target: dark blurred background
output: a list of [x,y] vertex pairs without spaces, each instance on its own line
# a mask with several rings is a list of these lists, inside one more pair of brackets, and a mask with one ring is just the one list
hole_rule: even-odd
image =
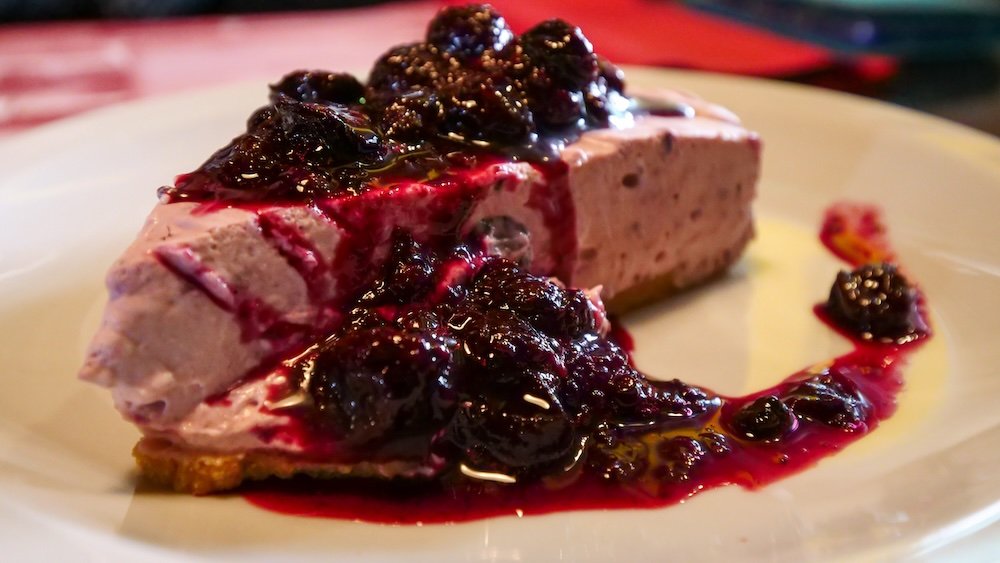
[[[516,30],[556,14],[581,26],[602,53],[621,63],[687,68],[782,79],[851,92],[912,107],[1000,135],[1000,0],[573,0],[494,0]],[[201,65],[223,65],[245,56],[224,31],[237,24],[254,31],[258,60],[271,51],[295,58],[289,41],[311,42],[315,49],[326,49],[318,25],[330,21],[330,47],[344,48],[342,26],[373,21],[400,21],[407,30],[447,1],[283,0],[0,0],[0,126],[6,121],[25,127],[82,109],[150,93],[152,78],[143,83],[142,75],[171,48],[170,36],[198,36],[186,57],[197,58],[196,45],[207,55]],[[191,81],[230,80],[246,76],[219,68],[215,72],[191,73]],[[71,102],[58,96],[65,92],[60,72],[84,94]],[[56,106],[24,94],[48,87]],[[356,56],[374,58],[363,48]],[[302,25],[304,32],[296,34],[294,25]],[[156,63],[176,67],[178,61]],[[261,70],[272,71],[263,60]]]
[[247,13],[281,11],[318,10],[360,6],[379,3],[370,0],[162,0],[0,0],[0,21],[8,22],[69,19],[120,18],[155,18],[185,16],[200,14]]

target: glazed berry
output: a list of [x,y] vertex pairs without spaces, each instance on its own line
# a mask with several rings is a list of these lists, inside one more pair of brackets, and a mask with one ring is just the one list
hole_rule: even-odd
[[170,197],[180,199],[292,199],[350,189],[357,177],[365,175],[364,168],[381,166],[389,153],[365,113],[340,104],[301,102],[279,93],[276,104],[257,110],[248,123],[248,133],[236,138],[230,145],[215,153],[197,172],[181,177],[174,188],[167,191]]
[[519,473],[568,458],[578,443],[569,417],[555,397],[550,395],[541,397],[533,396],[530,402],[521,397],[492,397],[487,400],[474,400],[460,406],[449,428],[449,439],[460,449],[473,451],[472,459],[486,455],[493,468],[509,473]]
[[727,454],[732,451],[728,438],[724,434],[714,431],[707,431],[699,434],[699,440],[712,454],[721,455]]
[[534,128],[533,117],[522,94],[503,82],[496,82],[484,76],[467,75],[452,83],[444,86],[440,89],[444,110],[442,123],[442,132],[448,139],[476,146],[476,142],[493,143],[504,145],[529,144]]
[[270,85],[272,103],[276,103],[282,94],[292,99],[303,102],[329,102],[347,105],[360,104],[364,95],[364,86],[352,75],[345,73],[336,73],[324,71],[295,71],[284,76],[278,83]]
[[275,103],[276,119],[284,135],[286,152],[283,156],[290,161],[315,165],[328,165],[345,164],[367,159],[378,158],[384,149],[380,139],[373,130],[367,115],[360,111],[334,104],[298,102],[286,97],[282,97]]
[[385,54],[375,63],[369,77],[368,86],[375,97],[392,96],[405,93],[416,87],[427,87],[438,86],[446,82],[447,70],[446,62],[426,44],[414,43],[393,48]]
[[471,61],[479,57],[486,51],[501,52],[513,41],[514,37],[504,18],[488,5],[469,5],[458,7],[448,7],[441,10],[430,23],[427,32],[427,42],[441,51],[464,61]]
[[283,143],[283,139],[273,133],[265,132],[260,134],[245,135],[234,139],[232,143],[214,154],[203,167],[206,172],[225,182],[228,187],[236,190],[265,189],[275,182],[285,170],[283,163],[279,158],[279,146]]
[[659,412],[659,404],[655,391],[629,364],[627,356],[616,346],[608,342],[584,341],[571,346],[566,361],[566,370],[575,376],[568,379],[566,383],[568,399],[579,413],[580,423],[584,425],[596,424],[603,420],[612,420],[617,423],[640,420],[646,414],[655,414]]
[[711,396],[702,389],[685,383],[677,378],[668,381],[650,382],[655,389],[660,405],[661,413],[665,413],[671,418],[694,418],[703,416],[718,409],[721,403],[718,397]]
[[866,422],[871,406],[860,394],[854,384],[846,377],[834,371],[826,371],[798,384],[781,399],[797,417],[850,431],[858,431],[867,428]]
[[371,288],[362,294],[359,302],[367,304],[403,304],[418,300],[433,288],[434,283],[435,261],[426,251],[407,234],[398,232],[393,240],[389,258],[386,262],[382,278],[378,279]]
[[559,19],[552,19],[539,24],[523,34],[520,41],[531,64],[544,70],[553,81],[556,86],[579,91],[598,78],[598,61],[591,44],[579,28]]
[[345,444],[360,445],[388,437],[395,428],[411,429],[426,424],[436,416],[430,396],[434,394],[433,384],[449,369],[450,351],[444,342],[425,333],[393,330],[385,327],[350,331],[324,346],[313,359],[308,381],[308,390],[319,414]]
[[758,398],[749,404],[743,406],[733,414],[730,425],[735,434],[740,438],[752,441],[774,441],[780,439],[796,428],[796,418],[789,408],[776,396],[771,395]]
[[547,279],[529,274],[508,261],[498,259],[491,261],[480,270],[473,282],[472,300],[488,308],[502,308],[511,310],[537,328],[556,338],[574,338],[584,332],[595,330],[595,321],[588,300],[581,290],[565,290]]
[[462,342],[461,357],[465,363],[487,371],[495,372],[522,367],[541,367],[558,370],[563,368],[561,358],[556,351],[558,343],[532,327],[509,310],[495,309],[480,311],[473,309],[464,309],[455,313],[448,321],[448,326]]
[[864,339],[896,340],[917,334],[921,330],[917,327],[919,315],[916,308],[916,293],[904,276],[890,263],[866,264],[851,272],[841,271],[832,287],[826,309],[832,320],[842,327]]
[[580,414],[581,424],[601,420],[612,421],[626,429],[646,429],[662,424],[670,425],[680,420],[691,421],[716,410],[720,404],[718,398],[710,397],[703,391],[677,380],[652,383],[631,366],[627,354],[612,342],[590,338],[584,338],[571,347],[567,354],[566,368],[569,373],[577,375],[566,380],[567,400],[573,402]]
[[544,78],[533,82],[529,91],[531,96],[531,109],[536,120],[541,124],[553,129],[556,129],[578,125],[580,120],[584,118],[587,110],[583,93],[577,90],[572,90],[553,86]]

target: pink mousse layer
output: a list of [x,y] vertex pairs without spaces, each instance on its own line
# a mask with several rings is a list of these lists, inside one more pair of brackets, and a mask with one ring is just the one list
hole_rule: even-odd
[[688,287],[714,274],[738,256],[752,234],[751,205],[759,172],[760,142],[727,110],[678,93],[658,92],[657,97],[686,103],[697,110],[694,118],[642,116],[627,128],[590,131],[561,152],[567,169],[556,178],[527,163],[500,163],[479,168],[459,183],[431,187],[417,183],[326,200],[311,206],[262,204],[209,209],[198,203],[162,203],[156,206],[135,241],[112,267],[106,280],[110,296],[101,327],[94,338],[79,377],[111,389],[117,408],[147,435],[165,437],[183,445],[217,451],[236,451],[264,447],[295,452],[298,445],[260,438],[288,420],[268,407],[275,387],[284,385],[279,372],[246,379],[261,366],[296,353],[320,337],[313,327],[329,328],[338,324],[337,302],[376,270],[385,257],[393,228],[402,227],[423,241],[457,226],[465,233],[485,219],[505,216],[524,226],[530,237],[532,271],[557,276],[576,287],[602,286],[606,302],[633,288],[668,277],[670,287]]

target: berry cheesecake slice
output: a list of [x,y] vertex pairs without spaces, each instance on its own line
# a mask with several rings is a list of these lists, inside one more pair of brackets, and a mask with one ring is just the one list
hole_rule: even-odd
[[134,452],[144,474],[179,490],[200,493],[233,488],[245,479],[298,474],[512,480],[532,479],[583,459],[609,426],[650,426],[710,414],[713,400],[680,382],[652,383],[630,367],[626,353],[607,338],[604,300],[616,312],[720,275],[740,256],[753,231],[751,209],[760,163],[760,140],[724,108],[669,90],[645,93],[642,105],[625,95],[622,72],[595,53],[579,29],[560,20],[546,21],[517,37],[488,5],[444,9],[430,24],[425,42],[397,47],[378,60],[365,85],[347,74],[299,71],[271,86],[271,103],[252,114],[245,131],[201,166],[164,189],[146,225],[108,274],[109,304],[79,377],[111,389],[117,409],[145,435]]

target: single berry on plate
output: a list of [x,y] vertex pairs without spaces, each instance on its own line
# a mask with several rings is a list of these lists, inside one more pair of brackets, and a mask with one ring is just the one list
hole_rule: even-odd
[[787,405],[798,418],[816,422],[850,431],[859,431],[867,428],[867,419],[871,410],[871,405],[861,394],[851,380],[836,371],[827,370],[798,384],[782,397],[782,402]]
[[740,438],[752,441],[776,441],[793,431],[797,425],[795,415],[777,396],[769,395],[757,399],[751,403],[743,406],[733,414],[730,425],[735,434]]
[[889,340],[906,339],[920,334],[923,330],[917,307],[917,294],[906,278],[890,263],[865,264],[850,272],[843,271],[839,273],[832,287],[825,309],[833,321],[840,326],[866,340],[876,339]]

